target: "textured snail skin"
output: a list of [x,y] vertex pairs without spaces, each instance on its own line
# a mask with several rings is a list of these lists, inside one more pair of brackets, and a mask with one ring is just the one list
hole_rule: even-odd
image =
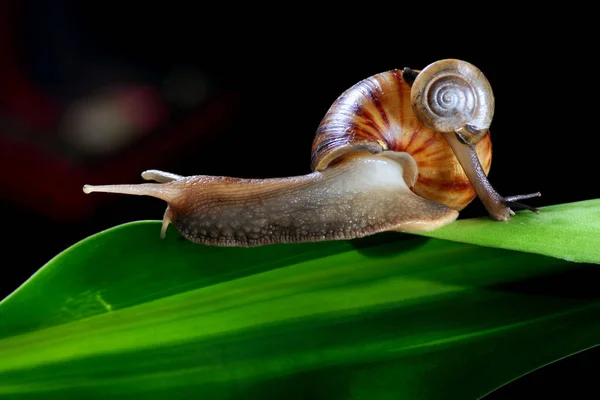
[[342,93],[329,109],[318,128],[313,142],[310,174],[286,178],[248,179],[200,175],[187,177],[155,170],[144,171],[143,179],[159,182],[127,185],[84,186],[84,193],[103,192],[152,196],[166,201],[168,206],[163,219],[162,237],[171,222],[189,241],[216,246],[257,246],[278,243],[349,239],[361,237],[385,231],[424,231],[436,229],[455,220],[459,211],[479,195],[495,220],[508,219],[512,212],[507,205],[510,201],[532,195],[503,198],[496,193],[486,179],[491,163],[491,140],[485,122],[488,117],[477,114],[474,122],[463,119],[453,132],[441,132],[433,122],[423,123],[416,115],[412,85],[420,85],[421,74],[432,69],[428,67],[422,71],[392,70],[366,78]]
[[[343,160],[321,172],[316,172],[303,176],[259,180],[208,176],[181,177],[166,183],[173,175],[152,170],[144,175],[165,182],[134,185],[85,186],[85,192],[101,191],[155,196],[169,203],[163,223],[163,237],[168,223],[172,222],[184,237],[194,242],[218,246],[256,246],[269,244],[357,238],[388,230],[413,231],[431,230],[456,220],[458,212],[438,203],[419,197],[410,190],[404,180],[415,181],[416,169],[411,169],[409,158],[400,162],[385,155],[375,155],[365,152],[356,152],[346,155]],[[407,171],[412,171],[413,176],[404,176]]]

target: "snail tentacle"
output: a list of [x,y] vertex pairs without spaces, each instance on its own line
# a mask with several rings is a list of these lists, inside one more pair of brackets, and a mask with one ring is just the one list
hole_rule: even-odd
[[521,200],[528,199],[536,197],[542,197],[540,192],[535,193],[509,196],[504,197],[504,201],[506,205],[510,208],[519,209],[525,209],[533,212],[539,215],[540,210],[536,208],[523,203],[516,201]]
[[521,200],[528,199],[536,197],[541,197],[541,193],[539,192],[529,194],[519,195],[508,196],[503,199],[508,202],[516,202],[517,200]]
[[175,174],[162,171],[158,170],[148,170],[141,173],[143,180],[148,180],[155,181],[159,183],[164,183],[176,180],[182,178],[182,176]]
[[404,67],[402,71],[402,77],[405,82],[410,85],[412,85],[419,73],[419,71],[411,69],[412,68]]

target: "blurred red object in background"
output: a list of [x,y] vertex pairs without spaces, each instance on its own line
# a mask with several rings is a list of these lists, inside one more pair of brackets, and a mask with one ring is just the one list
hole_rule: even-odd
[[0,169],[4,170],[0,194],[5,199],[19,204],[56,220],[69,221],[81,220],[90,215],[98,207],[110,201],[114,201],[115,197],[107,196],[85,196],[82,191],[83,185],[87,183],[118,182],[136,182],[144,169],[158,168],[169,163],[176,154],[186,154],[185,149],[209,141],[220,131],[226,128],[236,102],[236,96],[232,93],[219,95],[195,114],[138,142],[119,154],[89,163],[75,162],[66,154],[51,151],[42,143],[3,137],[4,132],[0,130]]
[[[171,81],[168,88],[138,80],[118,80],[86,92],[85,96],[67,101],[55,99],[32,81],[25,72],[14,32],[20,18],[11,18],[11,2],[0,0],[0,112],[0,168],[3,172],[0,198],[45,216],[52,220],[67,221],[80,221],[88,217],[97,209],[115,200],[110,196],[84,196],[82,186],[87,183],[134,182],[140,179],[140,173],[145,169],[162,167],[187,154],[186,149],[192,149],[213,139],[215,135],[227,128],[237,105],[237,93],[221,91],[199,93],[201,98],[183,112],[171,113],[173,92],[178,92]],[[202,89],[202,85],[189,85],[189,80],[181,79],[177,84]]]

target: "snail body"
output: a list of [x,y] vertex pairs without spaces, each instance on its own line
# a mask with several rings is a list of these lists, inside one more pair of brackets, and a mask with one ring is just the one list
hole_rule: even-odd
[[[458,60],[441,60],[418,72],[408,69],[387,71],[362,80],[341,94],[329,109],[318,128],[313,142],[310,174],[288,178],[248,179],[200,175],[187,177],[155,170],[145,171],[141,177],[158,182],[128,185],[84,185],[84,192],[105,192],[152,196],[166,201],[168,206],[163,219],[162,237],[171,222],[189,240],[206,245],[247,247],[271,244],[358,238],[385,231],[426,231],[438,228],[454,221],[462,210],[478,195],[495,220],[508,220],[515,206],[536,210],[514,201],[540,195],[536,194],[503,198],[491,187],[486,177],[491,165],[491,144],[489,126],[493,113],[493,97],[486,78],[472,65]],[[464,89],[460,86],[481,83],[482,87]],[[424,104],[423,99],[441,104]],[[466,116],[459,113],[466,108]]]

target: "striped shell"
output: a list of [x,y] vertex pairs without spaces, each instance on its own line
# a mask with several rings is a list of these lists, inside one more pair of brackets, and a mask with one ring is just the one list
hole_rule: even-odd
[[[434,131],[426,127],[416,116],[411,105],[411,86],[402,79],[402,70],[391,70],[362,80],[343,93],[332,105],[318,127],[312,149],[312,171],[324,170],[331,161],[350,151],[366,150],[375,153],[385,150],[409,153],[416,161],[418,168],[418,178],[412,190],[418,195],[427,199],[442,203],[458,211],[467,206],[476,196],[473,188],[453,152],[440,132]],[[476,145],[477,153],[486,176],[491,165],[491,143],[489,130]]]

